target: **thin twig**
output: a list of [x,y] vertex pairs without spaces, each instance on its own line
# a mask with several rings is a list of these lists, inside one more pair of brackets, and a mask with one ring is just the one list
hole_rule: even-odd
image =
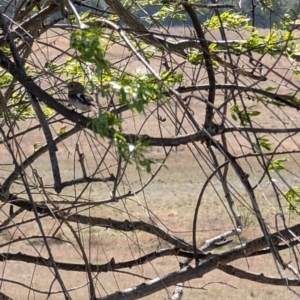
[[86,179],[87,177],[87,175],[84,163],[84,153],[82,153],[80,152],[78,142],[75,147],[75,149],[77,153],[79,158],[78,159],[81,166],[82,171],[83,175],[83,179]]

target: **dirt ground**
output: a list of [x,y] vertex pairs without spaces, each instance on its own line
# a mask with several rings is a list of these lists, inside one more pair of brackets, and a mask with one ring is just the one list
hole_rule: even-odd
[[[78,210],[78,213],[121,220],[140,220],[153,222],[171,234],[179,237],[188,242],[192,243],[192,225],[196,203],[206,180],[212,171],[209,154],[205,145],[198,143],[181,146],[171,152],[164,166],[146,188],[135,196],[118,202],[98,206],[90,210]],[[113,258],[118,262],[132,259],[158,249],[170,247],[167,243],[145,232],[121,233],[109,229],[72,224],[79,235],[92,264],[105,264]],[[216,270],[200,278],[185,283],[183,299],[287,299],[291,300],[299,298],[299,287],[291,289],[272,285],[265,285],[237,278]],[[18,261],[3,261],[0,267],[2,274],[1,291],[15,299],[64,299],[60,294],[47,295],[51,286],[51,292],[60,288],[54,277],[52,269]],[[228,207],[221,185],[215,177],[205,191],[198,216],[197,231],[198,246],[202,245],[206,240],[233,229],[232,219],[227,212]],[[95,274],[95,285],[99,297],[145,282],[142,277],[150,279],[166,275],[169,272],[179,270],[180,258],[163,257],[153,262],[126,270],[127,274],[120,272],[111,272]],[[62,179],[66,181],[81,175],[75,151],[75,143],[79,144],[81,150],[85,155],[87,169],[91,174],[99,162],[107,143],[100,139],[94,139],[93,135],[80,133],[71,137],[68,141],[59,145],[57,154],[59,159]],[[40,236],[40,231],[36,223],[32,222],[4,231],[0,237],[2,252],[23,253],[48,258],[48,254]],[[267,180],[260,181],[263,171],[256,158],[250,157],[239,161],[248,175],[252,185],[259,183],[255,192],[263,215],[271,231],[275,231],[278,208],[274,191]],[[56,262],[83,263],[82,257],[72,233],[65,227],[59,229],[55,236],[69,243],[50,237],[59,227],[59,222],[51,218],[44,218],[42,224]],[[229,169],[228,180],[237,205],[242,215],[244,229],[239,241],[236,237],[229,245],[221,247],[218,251],[222,251],[262,235],[257,222],[250,209],[250,201],[242,185],[232,169]],[[154,136],[166,135],[173,136],[175,129],[167,112],[162,110],[158,113],[163,117],[167,117],[167,121],[159,128],[156,116],[124,114],[124,131],[131,132],[141,128],[141,132]],[[263,113],[254,120],[266,128],[300,127],[300,119],[297,112],[290,109],[280,110],[259,104],[258,108]],[[279,277],[277,267],[270,255],[237,260],[232,265],[245,270],[270,276]],[[83,272],[60,271],[61,276],[73,299],[88,299],[87,275]],[[118,192],[123,193],[130,190],[137,190],[152,177],[159,165],[154,166],[151,174],[136,169],[134,165],[129,165]],[[292,187],[299,184],[299,154],[287,155],[286,171],[279,174],[274,173],[274,179],[278,180],[278,186],[284,189],[286,180]],[[93,183],[81,196],[81,201],[100,201],[108,198],[112,186],[108,183]],[[249,140],[235,133],[228,133],[226,137],[230,152],[236,156],[249,153]],[[47,153],[37,160],[27,174],[34,185],[32,174],[33,170],[37,170],[45,185],[53,182]],[[298,150],[300,143],[299,133],[283,141],[283,135],[278,134],[270,137],[274,147],[278,146],[278,151]],[[33,143],[44,143],[42,130],[36,130],[29,138],[19,139],[24,158],[33,153]],[[5,179],[12,171],[11,160],[6,149],[0,144],[1,167],[0,176]],[[70,197],[77,195],[83,190],[84,184],[64,190],[60,196],[52,195],[53,200],[70,201]],[[117,169],[113,153],[106,159],[100,172],[103,177]],[[191,102],[190,107],[195,113],[198,122],[202,124],[205,112],[204,105],[198,102]],[[152,146],[146,156],[159,160],[165,157],[164,150]],[[155,299],[165,299],[172,294],[174,287],[169,287],[155,294]],[[299,223],[299,217],[294,213],[288,213],[284,207],[288,225]],[[15,223],[34,217],[31,212],[26,212],[14,219]],[[67,47],[63,38],[51,37],[51,42],[60,47]],[[293,253],[287,250],[281,253],[285,262],[294,261]],[[1,220],[6,219],[9,207],[3,205]],[[281,276],[294,277],[289,271],[280,269]],[[13,184],[13,191],[24,194],[23,188]],[[25,121],[20,130],[33,125],[30,121]],[[35,201],[45,201],[42,195],[36,194]],[[151,112],[156,104],[151,102],[146,110]],[[113,56],[119,57],[120,53],[112,52],[108,57],[113,60]],[[284,61],[276,64],[279,70],[284,69]],[[36,54],[42,66],[44,62],[37,50]],[[63,125],[59,123],[53,127],[53,132]],[[17,240],[25,236],[33,238],[23,241]],[[285,93],[289,87],[283,87],[280,92]],[[217,155],[217,159],[224,160],[221,155]],[[142,299],[153,299],[153,295]],[[30,292],[25,286],[32,286]],[[12,239],[17,241],[7,245]],[[276,61],[271,58],[270,65]],[[69,129],[72,124],[66,123]],[[191,128],[186,124],[186,130]],[[233,120],[229,117],[228,122]]]

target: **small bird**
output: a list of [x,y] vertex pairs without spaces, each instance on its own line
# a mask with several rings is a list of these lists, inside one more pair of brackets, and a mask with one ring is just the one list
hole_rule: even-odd
[[91,95],[87,92],[82,84],[78,82],[70,82],[67,84],[68,92],[68,97],[69,101],[74,107],[79,109],[85,112],[93,110],[98,112],[98,107],[95,101]]

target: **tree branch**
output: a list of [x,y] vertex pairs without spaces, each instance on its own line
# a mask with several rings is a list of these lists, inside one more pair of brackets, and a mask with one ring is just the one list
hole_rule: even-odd
[[[99,273],[104,272],[115,271],[120,270],[126,268],[131,268],[135,266],[142,265],[150,262],[158,258],[169,256],[189,257],[193,257],[193,252],[187,252],[177,249],[160,249],[145,255],[139,258],[124,262],[116,263],[113,257],[108,263],[104,264],[97,265],[90,263],[90,268],[91,272]],[[44,258],[40,256],[36,256],[20,253],[22,252],[14,253],[6,252],[4,253],[0,253],[0,261],[20,261],[37,265],[47,267],[51,266],[51,260],[48,258]],[[86,272],[86,265],[84,264],[67,263],[55,261],[57,268],[61,270],[69,271],[82,272]],[[29,237],[29,239],[34,239],[39,238],[36,236],[34,237]],[[203,259],[208,255],[202,255]],[[52,237],[46,237],[49,238],[54,238]],[[16,241],[21,241],[21,239]]]
[[258,274],[247,271],[247,272],[238,268],[228,265],[221,265],[217,268],[227,274],[237,277],[241,279],[244,279],[264,284],[266,284],[284,286],[300,286],[300,282],[299,279],[282,278],[278,278],[266,276],[262,273]]
[[[182,3],[182,5],[190,17],[202,48],[203,52],[204,61],[206,66],[206,70],[208,75],[209,84],[208,103],[214,104],[215,98],[215,87],[216,83],[212,60],[211,56],[205,36],[200,23],[198,17],[193,8],[185,3]],[[210,105],[206,105],[206,113],[205,117],[204,128],[209,129],[211,126],[213,118],[213,109]]]
[[[236,89],[237,93],[246,92],[251,92],[257,94],[262,95],[280,102],[290,107],[300,110],[300,104],[296,101],[295,101],[293,96],[289,95],[283,95],[270,92],[267,91],[262,89],[254,88],[250,86],[245,86],[229,84],[216,84],[215,88],[218,89],[222,89],[234,91],[235,91]],[[176,91],[180,93],[185,93],[197,91],[205,91],[209,89],[209,85],[195,85],[191,86],[182,86],[177,88]],[[217,108],[220,109],[226,103],[222,103],[223,104]]]
[[[36,211],[41,214],[45,214],[56,218],[62,220],[66,220],[70,222],[85,224],[90,226],[103,227],[126,232],[140,230],[159,237],[169,243],[174,245],[177,248],[188,251],[192,251],[193,247],[188,243],[183,240],[176,237],[167,233],[163,230],[157,226],[140,221],[127,221],[129,220],[122,221],[114,220],[110,218],[103,218],[99,217],[87,216],[71,213],[73,214],[67,214],[63,212],[68,210],[69,212],[70,208],[60,209],[59,213],[52,209],[51,209],[46,205],[38,203],[35,203]],[[29,201],[10,194],[10,196],[5,199],[0,199],[1,200],[23,208],[26,210],[31,211],[33,207]],[[78,206],[74,206],[75,209]]]
[[[22,167],[24,170],[28,167],[38,158],[43,154],[47,152],[48,148],[48,144],[47,143],[41,147],[30,156],[22,162]],[[71,129],[57,137],[53,140],[54,144],[56,145],[65,140],[82,129],[81,128],[80,126],[76,126]],[[8,176],[3,184],[8,190],[13,183],[20,175],[17,167],[16,169]]]
[[[262,249],[268,246],[268,244],[264,236],[253,240],[240,246],[238,246],[231,250],[226,251],[219,255],[212,255],[205,259],[200,261],[199,264],[194,267],[190,266],[185,267],[178,271],[170,273],[133,287],[122,291],[118,291],[105,297],[101,297],[101,300],[118,300],[121,298],[124,300],[132,300],[149,295],[173,285],[176,285],[177,283],[203,277],[206,274],[214,269],[218,268],[231,262],[249,255],[254,252]],[[300,237],[300,223],[287,229],[275,233],[269,236],[274,244],[278,244],[283,239],[288,240],[292,239],[296,236]]]

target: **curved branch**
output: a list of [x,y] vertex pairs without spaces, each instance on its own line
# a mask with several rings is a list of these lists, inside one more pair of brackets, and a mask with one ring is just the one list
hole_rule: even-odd
[[[176,256],[193,258],[193,252],[187,252],[177,249],[159,249],[161,250],[154,251],[139,258],[124,262],[116,263],[113,257],[108,263],[99,265],[90,264],[90,268],[92,272],[98,273],[102,272],[115,271],[121,269],[127,268],[131,268],[138,265],[142,265],[161,257],[170,256]],[[40,256],[36,256],[20,253],[22,252],[14,253],[6,252],[4,253],[0,253],[0,261],[9,261],[7,260],[23,261],[24,262],[47,267],[51,266],[51,260],[48,258],[44,258]],[[86,265],[84,264],[67,263],[55,261],[58,269],[67,271],[86,272]],[[206,255],[202,255],[202,259],[208,256]],[[29,237],[32,238],[38,238],[36,237]]]
[[[59,10],[59,6],[55,3],[51,3],[47,6],[39,11],[35,14],[31,16],[27,16],[29,17],[25,21],[20,24],[18,24],[16,28],[12,33],[17,37],[21,36],[24,37],[25,32],[28,37],[32,37],[31,36],[28,31],[35,27],[36,27],[37,24],[41,24],[41,20],[45,20]],[[0,39],[0,45],[3,46],[4,41]]]
[[256,128],[250,127],[236,126],[238,127],[226,128],[224,129],[224,133],[233,132],[241,132],[260,133],[267,133],[271,134],[284,133],[295,133],[300,132],[300,127],[286,128]]
[[[8,241],[9,242],[3,243],[1,244],[1,248],[7,246],[9,246],[15,243],[19,243],[24,241],[28,241],[30,243],[32,242],[29,240],[36,240],[45,238],[43,237],[43,236],[36,235],[34,236],[30,236],[20,237],[20,236],[16,239]],[[47,235],[45,236],[46,239],[52,239],[57,242],[66,243],[71,244],[71,242],[54,236],[50,236]],[[5,261],[5,256],[4,254],[0,254],[0,261]],[[26,260],[20,259],[26,262],[31,262]],[[21,253],[17,253],[16,255],[20,254]],[[49,262],[51,261],[48,257]],[[0,225],[2,226],[0,228],[5,226]],[[14,260],[18,260],[17,258]],[[9,257],[8,260],[10,260]],[[5,229],[4,227],[3,229]],[[8,254],[10,254],[9,252]],[[21,255],[23,255],[22,253]]]
[[[196,32],[199,39],[200,44],[203,50],[203,55],[205,63],[208,76],[209,84],[208,103],[214,104],[215,100],[215,93],[216,89],[215,88],[216,82],[211,55],[205,37],[204,33],[197,15],[193,8],[186,4],[182,4],[182,5],[190,17]],[[209,105],[207,105],[206,110],[204,126],[207,130],[211,126],[213,117],[213,108]]]
[[[25,169],[30,166],[33,162],[43,154],[47,152],[48,148],[48,144],[46,144],[41,147],[25,160],[22,163],[22,168]],[[53,140],[54,144],[55,145],[56,145],[68,138],[82,129],[81,128],[80,126],[75,126],[75,127],[71,129],[57,137]],[[16,167],[14,171],[9,175],[3,184],[8,190],[12,184],[19,176],[18,168]]]
[[[290,107],[300,110],[300,104],[295,101],[293,96],[277,94],[275,93],[269,92],[265,90],[251,87],[252,86],[244,86],[238,85],[238,86],[231,84],[216,84],[215,88],[218,89],[222,89],[229,90],[233,91],[236,90],[240,93],[241,92],[250,92],[259,94],[275,100],[280,102]],[[209,85],[205,84],[207,85],[199,85],[187,86],[189,87],[182,86],[177,88],[176,91],[180,93],[184,93],[197,91],[206,90],[205,91],[209,89]],[[218,107],[219,110],[224,104],[223,102],[222,106]]]
[[221,265],[217,267],[219,268],[218,269],[228,274],[239,278],[261,283],[266,284],[284,286],[300,286],[300,282],[298,279],[282,278],[278,278],[266,276],[262,273],[258,274],[259,273],[254,273],[247,271],[242,270],[238,268],[228,265]]
[[[49,215],[61,220],[66,220],[70,222],[85,224],[90,226],[103,227],[126,232],[140,230],[156,236],[175,246],[175,247],[183,250],[192,251],[193,249],[192,245],[177,237],[169,234],[157,226],[141,221],[127,221],[129,220],[122,221],[114,220],[110,218],[105,218],[89,216],[86,216],[78,214],[70,214],[64,213],[64,210],[69,211],[70,208],[60,209],[59,213],[52,209],[51,209],[46,205],[38,203],[35,203],[36,209],[38,213],[43,214]],[[12,204],[30,211],[32,210],[32,205],[28,200],[19,198],[11,194],[10,193],[10,198],[5,200]]]

